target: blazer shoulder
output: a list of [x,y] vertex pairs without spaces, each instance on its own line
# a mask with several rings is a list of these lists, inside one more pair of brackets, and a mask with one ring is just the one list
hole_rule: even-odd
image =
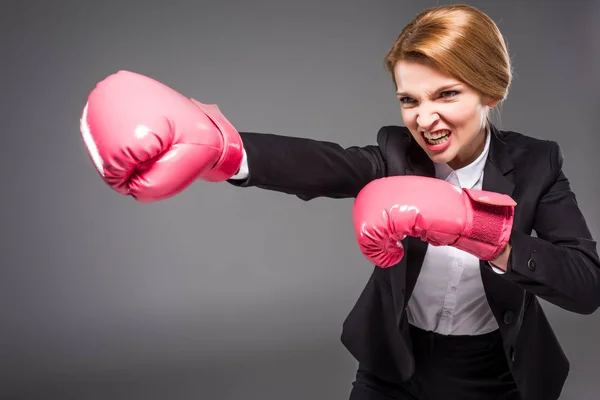
[[411,132],[407,128],[403,126],[393,125],[386,125],[381,127],[378,131],[377,136],[377,143],[380,148],[385,151],[386,148],[390,146],[397,148],[398,144],[404,143],[406,145],[410,144],[412,140]]
[[543,164],[553,170],[561,169],[563,160],[561,148],[557,141],[538,138],[514,131],[496,131],[497,136],[500,141],[506,145],[512,158],[517,165],[527,165],[527,166]]

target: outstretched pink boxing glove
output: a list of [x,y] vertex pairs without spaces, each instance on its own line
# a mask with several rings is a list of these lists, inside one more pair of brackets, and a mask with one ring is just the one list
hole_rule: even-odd
[[407,236],[417,237],[435,246],[449,245],[465,251],[483,260],[490,261],[495,259],[504,249],[510,238],[516,202],[509,196],[502,194],[480,190],[462,189],[448,182],[439,179],[416,176],[395,176],[375,180],[366,185],[357,195],[353,209],[353,219],[355,234],[361,251],[370,262],[380,267],[386,268],[398,263],[405,253],[401,242]]
[[169,87],[151,78],[130,71],[120,71],[99,82],[89,95],[81,117],[80,132],[88,153],[96,169],[105,182],[118,193],[131,196],[141,202],[159,201],[178,194],[198,179],[213,182],[225,181],[237,172],[242,162],[243,147],[240,135],[222,114],[216,105],[207,105],[188,98]]

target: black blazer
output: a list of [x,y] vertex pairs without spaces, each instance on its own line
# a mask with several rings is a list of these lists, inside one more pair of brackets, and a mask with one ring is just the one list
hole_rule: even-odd
[[[480,266],[487,299],[500,328],[506,356],[524,400],[552,400],[558,398],[568,374],[569,363],[546,317],[537,297],[570,311],[581,314],[590,314],[600,306],[600,263],[596,246],[562,168],[563,158],[557,142],[532,138],[516,132],[500,131],[493,126],[489,156],[484,169],[483,189],[510,195],[517,203],[511,239],[512,250],[507,273],[498,275],[483,261]],[[404,126],[385,126],[377,133],[377,145],[344,148],[334,143],[279,135],[241,132],[247,155],[250,174],[246,181],[229,181],[233,186],[256,187],[295,195],[306,201],[316,197],[347,198],[355,197],[368,182],[381,177],[407,174],[434,176],[434,165]],[[387,269],[375,268],[364,289],[343,325],[342,342],[363,368],[385,380],[397,382],[410,378],[414,368],[405,310],[420,270],[428,244],[410,236],[404,240],[405,256],[399,264]],[[533,230],[538,237],[530,236]]]

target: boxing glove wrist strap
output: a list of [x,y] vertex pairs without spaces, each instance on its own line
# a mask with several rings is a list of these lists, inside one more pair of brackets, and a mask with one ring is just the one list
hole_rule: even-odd
[[204,173],[202,179],[206,181],[215,182],[220,182],[229,179],[238,172],[242,163],[243,153],[243,144],[238,132],[235,128],[224,116],[217,105],[211,104],[204,104],[194,99],[190,99],[194,104],[202,110],[215,126],[222,136],[222,151],[221,156],[215,163],[212,168]]
[[465,226],[465,230],[454,246],[476,255],[481,259],[488,261],[495,259],[504,249],[510,238],[514,215],[514,208],[516,204],[513,199],[506,195],[485,191],[464,189],[467,214],[467,222]]

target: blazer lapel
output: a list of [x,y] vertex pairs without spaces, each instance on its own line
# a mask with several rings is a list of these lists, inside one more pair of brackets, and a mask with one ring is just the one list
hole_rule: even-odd
[[[514,187],[513,176],[512,172],[514,168],[508,145],[502,139],[501,133],[493,126],[491,130],[492,135],[488,159],[484,168],[484,173],[482,189],[488,191],[500,193],[513,196]],[[523,294],[521,289],[512,282],[504,278],[499,274],[492,270],[485,261],[481,261],[480,266],[482,281],[486,292],[486,296],[490,305],[495,312],[517,304],[522,298]],[[502,318],[498,314],[497,318]]]
[[[409,299],[412,293],[421,269],[428,246],[427,243],[418,238],[412,237],[407,237],[402,242],[405,249],[405,265],[399,265],[392,269],[391,274],[392,282],[405,282],[402,292],[405,299]],[[435,168],[433,163],[422,148],[410,136],[410,141],[406,153],[407,167],[406,174],[413,175],[431,177],[435,177]],[[405,273],[405,276],[400,275]]]
[[484,167],[484,173],[482,189],[488,191],[500,193],[512,196],[514,188],[510,173],[514,168],[509,150],[508,145],[502,141],[499,131],[493,126],[491,128],[491,140],[488,158]]

